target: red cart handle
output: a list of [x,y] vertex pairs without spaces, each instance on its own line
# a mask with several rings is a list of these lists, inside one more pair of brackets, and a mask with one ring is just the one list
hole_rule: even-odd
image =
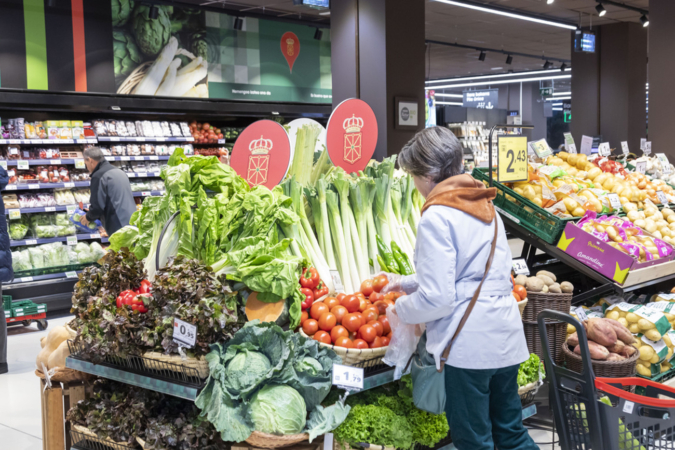
[[613,386],[607,383],[619,384],[625,387],[633,386],[650,387],[654,387],[664,391],[667,391],[675,395],[675,388],[670,387],[650,380],[635,377],[619,378],[605,378],[599,377],[595,379],[595,385],[598,390],[606,392],[618,397],[643,405],[665,408],[675,408],[675,399],[671,400],[666,400],[634,394]]

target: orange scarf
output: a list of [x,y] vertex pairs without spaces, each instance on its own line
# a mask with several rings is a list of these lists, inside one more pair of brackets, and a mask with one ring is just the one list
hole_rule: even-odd
[[447,179],[438,184],[430,193],[422,209],[422,213],[431,206],[436,205],[441,205],[457,209],[466,213],[486,223],[491,223],[495,216],[495,212],[494,207],[491,201],[496,197],[496,188],[488,188],[481,182],[475,179],[470,174],[461,174]]

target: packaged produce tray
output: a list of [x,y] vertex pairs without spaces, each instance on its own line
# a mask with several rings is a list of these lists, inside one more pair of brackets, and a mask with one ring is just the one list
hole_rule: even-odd
[[[493,185],[497,190],[497,195],[493,202],[499,212],[548,243],[555,244],[558,240],[567,223],[580,219],[575,217],[569,218],[561,218],[554,215],[527,199],[518,194],[513,190],[504,185],[493,180]],[[479,181],[487,182],[489,178],[486,173],[488,169],[482,168],[475,168],[472,173],[472,176]]]

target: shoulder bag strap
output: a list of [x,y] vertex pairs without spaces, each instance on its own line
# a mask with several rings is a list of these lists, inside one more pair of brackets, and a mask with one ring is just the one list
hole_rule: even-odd
[[441,356],[441,370],[438,372],[442,372],[445,361],[447,361],[452,345],[467,321],[476,303],[481,291],[484,282],[490,269],[495,251],[498,234],[498,222],[495,214],[494,224],[495,222],[494,235],[489,256],[487,261],[484,275],[466,310],[450,342],[444,351]]

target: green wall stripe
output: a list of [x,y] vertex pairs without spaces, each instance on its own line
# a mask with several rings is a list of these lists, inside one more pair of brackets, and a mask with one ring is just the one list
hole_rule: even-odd
[[26,53],[27,89],[33,89],[48,90],[48,84],[47,51],[44,0],[24,0],[24,15],[25,31]]

